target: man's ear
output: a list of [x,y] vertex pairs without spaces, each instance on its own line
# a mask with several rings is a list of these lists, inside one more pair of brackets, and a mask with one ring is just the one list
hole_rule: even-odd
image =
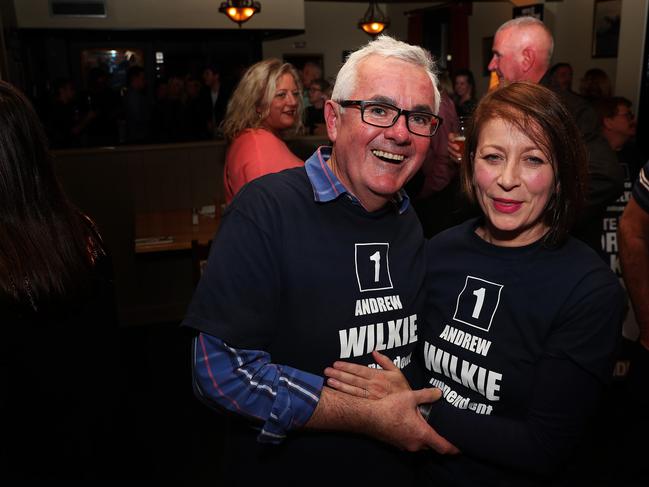
[[337,133],[340,122],[340,112],[339,114],[340,107],[334,102],[330,100],[326,100],[324,107],[324,114],[327,131],[328,136],[331,142],[335,142],[337,137]]
[[613,118],[607,117],[603,117],[602,120],[602,124],[603,128],[607,129],[611,129],[611,125],[613,121]]
[[536,60],[536,52],[531,47],[527,47],[523,49],[521,55],[522,57],[521,62],[521,66],[524,72],[530,71],[534,65]]

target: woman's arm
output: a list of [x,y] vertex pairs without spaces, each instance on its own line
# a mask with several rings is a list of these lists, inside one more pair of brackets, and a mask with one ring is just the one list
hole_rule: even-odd
[[[579,437],[601,394],[603,386],[596,378],[568,360],[548,358],[540,361],[537,367],[534,392],[530,407],[525,417],[513,419],[494,416],[479,415],[469,410],[456,408],[443,399],[432,405],[427,420],[441,437],[450,440],[462,453],[509,468],[540,473],[547,473],[555,468],[567,456]],[[360,365],[337,361],[332,368],[326,368],[327,384],[331,387],[354,396],[380,399],[409,387],[407,381],[400,371],[389,367],[390,359],[374,351],[374,357],[384,370],[371,369]]]
[[570,360],[550,357],[541,360],[537,365],[531,402],[524,416],[513,418],[479,415],[467,410],[458,409],[444,400],[432,405],[429,422],[441,435],[450,439],[463,453],[504,467],[541,474],[549,474],[568,458],[581,437],[586,424],[596,409],[604,388],[600,381]]

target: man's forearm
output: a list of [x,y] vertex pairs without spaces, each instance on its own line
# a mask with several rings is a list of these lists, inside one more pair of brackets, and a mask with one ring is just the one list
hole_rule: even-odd
[[211,406],[227,410],[261,424],[261,431],[258,438],[260,442],[278,443],[282,441],[289,430],[303,425],[311,415],[318,401],[323,378],[289,367],[272,363],[270,355],[263,351],[236,349],[217,338],[201,332],[194,342],[194,361],[193,371],[195,391],[199,398]]
[[434,431],[421,415],[416,406],[436,401],[441,396],[438,389],[427,389],[394,393],[378,400],[365,399],[342,393],[325,386],[322,390],[319,403],[305,428],[309,429],[343,431],[352,432],[366,435],[409,451],[417,451],[429,447],[440,453],[454,453],[458,450],[449,442]]
[[625,284],[631,300],[640,332],[640,341],[645,348],[649,349],[649,214],[642,209],[632,198],[629,202],[621,219],[619,230],[619,253]]

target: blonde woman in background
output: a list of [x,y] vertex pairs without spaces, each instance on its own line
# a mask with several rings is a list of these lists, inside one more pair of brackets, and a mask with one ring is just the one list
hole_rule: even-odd
[[295,133],[301,126],[302,100],[299,76],[293,66],[273,58],[256,63],[248,69],[230,99],[222,128],[225,137],[229,144],[225,162],[224,177],[227,205],[246,183],[263,175],[276,172],[305,164],[293,154],[281,138],[284,134]]

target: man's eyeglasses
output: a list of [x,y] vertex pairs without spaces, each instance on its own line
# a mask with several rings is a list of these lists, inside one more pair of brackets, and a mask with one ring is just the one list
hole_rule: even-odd
[[430,112],[406,110],[384,102],[372,101],[350,100],[344,100],[337,102],[343,107],[357,106],[360,108],[362,121],[367,124],[379,127],[386,128],[393,126],[401,115],[405,115],[407,129],[412,133],[419,136],[432,137],[443,122],[442,118]]

